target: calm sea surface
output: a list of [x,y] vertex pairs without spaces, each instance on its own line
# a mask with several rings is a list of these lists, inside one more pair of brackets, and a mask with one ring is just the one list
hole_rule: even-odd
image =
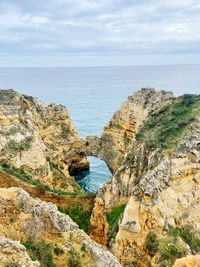
[[[84,137],[90,134],[100,135],[102,130],[114,113],[126,99],[127,97],[143,87],[153,87],[159,90],[164,89],[173,91],[176,96],[186,93],[200,94],[200,65],[178,65],[174,66],[138,66],[116,67],[93,67],[39,68],[12,68],[0,69],[0,89],[6,89],[11,88],[25,94],[37,97],[48,104],[53,102],[65,105],[68,109],[73,122],[80,133]],[[77,177],[78,181],[85,191],[96,191],[110,177],[110,173],[105,163],[93,157],[88,157],[91,165],[90,171],[81,174]]]

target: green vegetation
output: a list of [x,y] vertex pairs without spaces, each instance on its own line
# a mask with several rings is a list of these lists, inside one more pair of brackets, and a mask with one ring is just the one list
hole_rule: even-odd
[[130,145],[131,139],[129,139],[126,132],[124,132],[124,143],[125,147],[128,147],[129,143]]
[[61,249],[57,247],[53,249],[55,250],[54,251],[57,256],[61,254]]
[[33,137],[31,136],[32,137],[27,137],[23,140],[21,142],[17,142],[14,140],[9,141],[4,147],[1,151],[1,153],[2,155],[6,155],[10,154],[11,155],[15,155],[19,152],[30,149],[31,147],[31,142],[33,141]]
[[71,132],[70,125],[62,124],[61,127],[61,132],[60,136],[64,138],[67,138],[70,134]]
[[115,208],[109,213],[105,214],[107,215],[107,219],[109,224],[109,229],[107,233],[107,244],[109,247],[109,242],[116,237],[116,235],[119,229],[118,226],[118,222],[120,218],[123,213],[126,206],[126,204],[123,204]]
[[26,242],[22,242],[20,243],[26,247],[28,253],[33,261],[37,260],[40,262],[40,266],[43,267],[56,267],[55,263],[53,261],[52,249],[51,245],[47,244],[44,242],[40,243]]
[[112,138],[110,134],[106,133],[104,133],[101,137],[101,141],[104,142],[110,142]]
[[110,123],[111,126],[115,128],[120,130],[123,129],[121,125],[112,123]]
[[81,267],[82,265],[81,266],[80,256],[78,252],[72,247],[69,252],[70,256],[68,258],[68,262],[67,262],[69,267]]
[[149,232],[149,234],[147,236],[146,246],[145,249],[150,256],[152,256],[158,251],[159,245],[159,241],[156,234],[153,232]]
[[27,99],[33,106],[35,104],[34,99],[32,96],[23,95],[25,99]]
[[149,232],[148,236],[147,237],[145,250],[150,256],[154,256],[157,252],[159,252],[161,256],[160,255],[159,262],[159,266],[164,267],[172,267],[176,259],[181,258],[186,256],[188,252],[185,246],[181,244],[178,240],[179,236],[183,241],[189,245],[192,252],[194,254],[200,251],[200,240],[195,234],[190,231],[192,227],[188,226],[183,227],[185,228],[180,228],[178,227],[174,228],[171,226],[169,226],[168,236],[164,238],[160,239],[157,236],[154,232]]
[[77,206],[76,203],[74,203],[68,206],[64,209],[59,206],[58,205],[58,210],[61,212],[70,216],[72,220],[78,224],[79,228],[83,230],[87,233],[89,232],[90,223],[90,219],[92,212],[93,206],[90,206],[89,209],[85,209],[82,207]]
[[171,226],[169,226],[169,233],[168,231],[169,236],[171,236],[175,238],[179,237],[177,236],[181,237],[182,240],[189,245],[192,252],[194,254],[200,251],[200,238],[195,235],[190,229],[192,228],[188,226],[182,227],[184,228],[180,228],[178,227],[174,228]]
[[187,249],[182,245],[174,238],[168,238],[160,240],[160,247],[161,253],[160,262],[160,266],[168,266],[172,267],[176,259],[184,257],[187,255]]
[[13,166],[6,162],[2,162],[4,163],[0,163],[0,168],[1,166],[2,171],[19,179],[24,182],[37,186],[38,189],[41,194],[45,193],[45,191],[55,193],[59,195],[71,195],[76,196],[80,198],[89,197],[94,198],[96,194],[92,193],[82,193],[68,192],[60,190],[50,188],[49,186],[44,184],[39,180],[34,180],[32,175],[32,171],[27,169],[21,168],[17,168]]
[[140,142],[143,141],[149,147],[165,149],[169,149],[176,145],[178,141],[177,139],[192,122],[194,122],[200,113],[200,97],[195,95],[183,95],[177,101],[170,105],[164,107],[158,111],[152,113],[147,121],[145,122],[136,135],[136,140]]
[[81,250],[84,251],[86,250],[86,245],[84,243],[81,247]]
[[17,263],[11,262],[7,262],[9,263],[6,263],[2,266],[5,267],[20,267],[21,265]]
[[112,227],[117,220],[119,219],[120,215],[124,212],[126,205],[127,204],[123,204],[113,209],[107,216],[108,224],[109,222],[109,227]]
[[138,267],[143,267],[143,265],[141,264],[136,260],[129,262],[126,264],[125,262],[124,267],[131,267],[129,266]]
[[160,255],[159,262],[159,266],[165,267],[169,266],[172,267],[176,259],[183,257],[187,255],[187,251],[185,247],[181,244],[179,243],[175,237],[169,237],[161,239],[158,239],[157,235],[153,232],[149,232],[147,236],[145,251],[152,257],[153,256],[157,253],[159,252],[161,256]]
[[14,126],[10,128],[9,131],[0,131],[0,135],[4,136],[8,136],[13,135],[18,132],[19,132],[19,128],[18,127],[14,127]]

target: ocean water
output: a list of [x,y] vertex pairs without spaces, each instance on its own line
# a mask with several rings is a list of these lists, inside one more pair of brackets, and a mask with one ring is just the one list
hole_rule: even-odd
[[[176,96],[186,93],[200,94],[200,65],[175,65],[173,66],[138,66],[116,67],[82,67],[50,68],[0,68],[0,89],[6,89],[11,88],[25,94],[37,97],[41,100],[47,103],[57,103],[65,105],[68,109],[73,122],[80,133],[84,137],[91,133],[100,136],[102,130],[114,113],[126,99],[127,97],[143,87],[153,87],[158,90],[172,90]],[[88,157],[91,165],[90,171],[82,173],[77,176],[77,180],[85,191],[95,191],[104,183],[108,180],[111,175],[105,163],[93,157]]]

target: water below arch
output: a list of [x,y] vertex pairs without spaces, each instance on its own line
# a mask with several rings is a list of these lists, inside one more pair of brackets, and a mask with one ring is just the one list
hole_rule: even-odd
[[78,183],[85,192],[96,192],[111,176],[112,175],[105,162],[97,158],[90,156],[87,157],[87,158],[90,163],[90,168],[88,171],[84,171],[79,173],[75,175],[75,178]]

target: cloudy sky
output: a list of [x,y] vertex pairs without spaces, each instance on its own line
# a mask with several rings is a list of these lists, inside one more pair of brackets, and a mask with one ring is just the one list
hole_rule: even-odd
[[80,0],[0,0],[0,67],[15,66],[72,66],[115,65],[162,64],[196,64],[200,63],[200,0]]

